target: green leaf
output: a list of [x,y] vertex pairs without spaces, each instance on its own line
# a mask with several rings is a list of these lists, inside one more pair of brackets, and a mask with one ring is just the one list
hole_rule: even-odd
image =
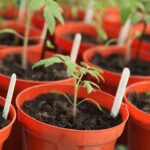
[[94,89],[89,81],[85,80],[83,86],[84,87],[88,90],[86,91],[90,94],[93,90],[94,92]]
[[46,8],[44,10],[44,16],[46,21],[48,25],[48,28],[51,34],[53,34],[55,29],[55,25],[56,25],[54,17],[51,11],[47,5]]
[[40,9],[43,5],[44,7],[44,0],[30,0],[29,4],[28,9],[33,12]]
[[0,34],[6,33],[10,33],[15,35],[22,39],[24,39],[24,36],[23,36],[14,30],[13,29],[5,28],[6,29],[1,29],[0,32]]
[[56,19],[62,24],[64,24],[64,20],[62,16],[62,11],[60,7],[56,2],[52,1],[50,4],[48,3],[49,4],[48,7],[50,11],[51,9],[51,12]]
[[51,41],[48,40],[47,39],[46,44],[48,48],[52,48],[53,50],[54,46],[51,42]]
[[120,145],[118,146],[117,146],[115,150],[127,150],[127,147]]
[[128,5],[125,6],[120,9],[121,16],[122,22],[124,24],[125,24],[127,20],[132,14],[132,8]]
[[50,57],[52,58],[44,59],[34,64],[32,68],[34,69],[35,68],[41,66],[48,67],[56,63],[61,63],[62,61],[60,58],[56,57]]
[[150,24],[150,15],[149,14],[144,17],[144,18],[147,24]]

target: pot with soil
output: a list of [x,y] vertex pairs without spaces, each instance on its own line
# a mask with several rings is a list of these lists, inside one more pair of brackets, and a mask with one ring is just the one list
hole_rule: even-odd
[[111,35],[108,37],[112,38],[114,38],[118,37],[122,26],[121,20],[121,16],[119,11],[118,8],[114,7],[111,7],[107,8],[104,12],[102,22],[103,29],[104,29],[107,35]]
[[4,19],[5,20],[15,20],[17,17],[18,13],[18,9],[15,7],[8,7],[10,8],[6,8],[8,9],[4,11],[2,9],[0,12],[0,17]]
[[[63,5],[61,7],[64,13],[62,14],[64,18],[65,22],[72,21],[83,21],[84,17],[84,11],[78,11],[77,16],[78,17],[73,17],[72,15],[71,8],[69,6]],[[43,14],[43,9],[39,9],[41,10],[36,11],[33,16],[32,20],[32,24],[36,27],[40,29],[43,29],[44,23],[45,22]]]
[[144,147],[144,150],[149,150],[150,146],[149,140],[150,138],[150,114],[149,116],[150,110],[150,82],[140,82],[129,86],[126,91],[126,93],[124,97],[125,98],[125,102],[127,105],[129,110],[130,116],[129,127],[128,146],[129,150],[143,150]]
[[5,142],[8,138],[10,134],[14,123],[16,118],[16,113],[14,107],[11,105],[9,114],[8,119],[4,119],[2,116],[3,109],[5,102],[5,101],[1,96],[0,99],[0,150],[4,149],[3,148],[3,146]]
[[[0,47],[1,49],[4,48],[12,46],[15,47],[21,47],[23,46],[23,42],[24,40],[20,37],[16,37],[18,36],[11,32],[4,32],[6,33],[1,33],[0,36]],[[1,24],[0,28],[3,29],[7,28],[12,29],[19,33],[19,34],[23,36],[25,31],[25,27],[24,23],[15,21],[9,21],[7,22],[6,22],[2,24]],[[40,45],[39,44],[39,40],[38,36],[39,38],[41,34],[41,31],[32,26],[31,25],[30,31],[30,35],[29,35],[31,39],[29,41],[29,46],[33,46],[32,47]]]
[[[46,69],[36,68],[38,69],[32,69],[32,64],[40,60],[41,54],[40,49],[42,48],[40,47],[36,50],[34,49],[29,47],[28,50],[28,62],[27,69],[25,69],[23,68],[21,62],[22,64],[21,58],[22,60],[21,52],[22,54],[22,48],[11,48],[5,49],[0,51],[0,75],[0,79],[3,81],[2,86],[1,84],[3,90],[6,91],[9,83],[10,76],[14,71],[16,74],[18,79],[17,80],[15,91],[15,95],[16,95],[21,91],[28,87],[30,87],[34,85],[46,83],[50,82],[55,83],[55,82],[59,84],[69,83],[73,83],[73,81],[68,75],[67,77],[66,68],[61,64],[57,64]],[[47,57],[51,57],[53,54],[54,53],[47,52],[45,56]]]
[[[7,88],[10,80],[10,76],[14,71],[17,75],[17,79],[15,91],[13,100],[12,102],[14,106],[15,104],[15,100],[18,93],[23,90],[34,85],[42,84],[52,82],[52,83],[61,84],[71,84],[73,83],[73,79],[66,75],[66,68],[61,64],[57,64],[52,66],[52,67],[45,69],[32,69],[32,64],[40,60],[41,56],[40,49],[42,48],[37,49],[33,49],[30,47],[28,47],[28,65],[27,69],[23,69],[22,67],[22,63],[21,58],[22,48],[13,48],[5,49],[0,51],[0,63],[1,61],[0,70],[0,80],[3,81],[0,89],[3,96],[7,96],[6,95]],[[15,130],[13,130],[12,136],[11,136],[7,145],[7,149],[9,149],[13,146],[17,150],[21,149],[22,143],[21,137],[22,135],[21,128],[18,122],[15,125]],[[48,57],[52,56],[52,53],[48,53],[44,56]],[[16,144],[19,140],[19,144],[16,145]],[[17,135],[15,134],[18,133]]]
[[57,46],[60,50],[62,53],[66,54],[70,54],[70,53],[72,46],[74,37],[76,33],[81,33],[82,37],[82,42],[79,51],[79,57],[82,58],[82,56],[83,52],[87,50],[89,48],[97,45],[104,44],[104,42],[98,38],[97,30],[94,26],[79,22],[69,22],[71,23],[67,23],[64,25],[60,25],[56,28],[55,35],[55,42]]
[[137,24],[133,26],[132,31],[132,33],[133,35],[137,33],[137,32],[141,32],[142,33],[143,31],[143,35],[139,38],[135,39],[132,45],[135,49],[136,48],[140,46],[141,50],[143,50],[144,53],[150,54],[150,26],[142,22],[142,23]]
[[131,75],[128,84],[129,85],[136,82],[142,81],[146,81],[150,80],[150,61],[149,57],[150,55],[139,55],[139,57],[137,60],[137,53],[135,49],[132,49],[131,54],[131,60],[127,62],[125,59],[126,47],[122,46],[118,46],[100,47],[101,46],[92,48],[85,52],[83,57],[84,61],[90,65],[91,66],[95,66],[103,68],[104,72],[105,83],[104,81],[102,84],[102,89],[114,95],[116,92],[117,86],[119,82],[121,75],[122,68],[126,67],[130,68],[131,72]]
[[89,95],[87,93],[85,88],[81,88],[79,92],[79,101],[81,97],[82,98],[87,97],[95,100],[99,103],[103,110],[101,111],[94,105],[87,102],[79,105],[77,114],[77,118],[74,120],[72,113],[72,106],[69,101],[65,98],[64,94],[50,93],[50,91],[60,91],[68,94],[72,101],[74,90],[74,85],[65,85],[67,86],[52,84],[45,85],[41,85],[29,88],[20,93],[17,98],[17,104],[19,120],[22,124],[24,128],[26,150],[37,149],[54,150],[58,149],[65,150],[77,150],[82,149],[89,150],[95,150],[97,149],[102,150],[104,149],[109,150],[113,150],[116,140],[121,134],[125,125],[125,123],[128,117],[128,112],[125,106],[122,104],[119,115],[116,119],[112,118],[109,111],[111,109],[114,98],[110,95],[98,90]]

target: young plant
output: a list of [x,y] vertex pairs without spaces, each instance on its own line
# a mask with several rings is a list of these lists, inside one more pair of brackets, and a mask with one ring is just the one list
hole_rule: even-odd
[[[99,81],[99,78],[103,80],[104,80],[101,74],[103,73],[103,71],[94,67],[92,67],[83,62],[80,63],[80,65],[78,65],[70,60],[69,56],[65,56],[57,54],[52,57],[47,59],[44,59],[40,61],[35,64],[34,64],[33,68],[41,66],[48,67],[54,64],[58,63],[62,63],[66,66],[68,74],[69,75],[74,78],[75,85],[74,92],[73,109],[73,116],[76,117],[77,111],[77,106],[83,102],[86,101],[90,101],[95,104],[101,111],[101,108],[97,102],[92,99],[88,98],[83,99],[83,100],[78,103],[77,101],[78,97],[78,93],[81,86],[82,88],[82,86],[86,88],[88,93],[95,91],[96,90],[92,87],[96,87],[98,88],[100,87],[96,84],[88,80],[86,80],[85,81],[84,76],[88,74],[95,78]],[[68,101],[71,102],[71,100]],[[59,91],[58,93],[60,93]],[[68,97],[67,99],[69,99]]]
[[[149,24],[150,22],[150,4],[148,0],[131,0],[133,1],[129,0],[126,1],[122,0],[117,0],[120,5],[120,9],[122,21],[123,24],[127,24],[126,23],[129,19],[131,20],[131,24],[139,23],[141,20],[143,23],[143,30],[141,36],[141,43],[140,41],[139,45],[137,49],[137,53],[136,56],[138,59],[141,47],[142,40],[146,30],[147,24]],[[129,35],[129,39],[128,37],[127,42],[131,44],[127,47],[130,47],[129,49],[131,49],[131,47],[132,42],[130,42],[131,38],[130,39],[131,34],[131,30],[130,28],[128,35]],[[134,38],[140,37],[139,36],[140,34],[139,33],[137,34],[138,36],[135,35]]]
[[104,11],[107,10],[105,9],[111,6],[116,6],[116,1],[108,0],[100,0],[102,1],[98,0],[95,0],[95,6],[94,4],[95,14],[95,19],[94,23],[97,28],[98,35],[102,41],[107,41],[108,39],[108,37],[104,30],[102,24],[102,20],[104,15]]
[[44,15],[46,22],[48,26],[48,28],[51,34],[53,34],[55,27],[56,23],[55,22],[55,18],[62,23],[64,23],[64,21],[62,15],[61,16],[62,11],[60,7],[57,2],[56,2],[53,0],[27,0],[27,11],[28,13],[26,23],[26,29],[25,34],[24,45],[22,57],[22,62],[23,68],[26,68],[27,66],[27,48],[28,44],[29,34],[30,29],[31,21],[33,14],[36,10],[38,10],[42,7],[44,7]]

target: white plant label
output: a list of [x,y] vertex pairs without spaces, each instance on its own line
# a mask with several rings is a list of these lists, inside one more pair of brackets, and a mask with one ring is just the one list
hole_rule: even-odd
[[129,78],[130,74],[130,70],[127,68],[126,67],[123,71],[120,81],[117,92],[115,98],[113,106],[111,112],[111,114],[114,118],[117,117],[118,114],[123,100],[123,98],[126,88]]
[[73,62],[77,62],[76,61],[78,54],[81,42],[81,40],[82,38],[80,33],[77,33],[75,36],[72,48],[70,56],[70,58]]
[[94,9],[93,8],[94,4],[94,0],[90,0],[88,7],[86,11],[85,17],[84,20],[85,23],[90,23],[91,22],[94,15]]
[[131,26],[131,20],[129,17],[125,24],[122,28],[120,32],[120,34],[118,40],[118,45],[122,45],[125,44],[125,43],[128,38]]
[[26,0],[21,0],[20,2],[20,6],[19,11],[18,20],[23,20],[24,18],[24,16],[26,8]]
[[2,117],[5,119],[7,119],[10,107],[13,95],[16,82],[16,74],[12,74],[9,86],[6,98],[6,100],[3,111]]

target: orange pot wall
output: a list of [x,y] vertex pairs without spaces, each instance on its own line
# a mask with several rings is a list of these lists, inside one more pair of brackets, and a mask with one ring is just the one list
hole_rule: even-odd
[[[110,46],[106,48],[107,47],[102,47],[98,46],[100,47],[94,47],[86,51],[83,56],[83,60],[87,63],[92,66],[93,66],[97,67],[89,61],[91,59],[95,52],[97,52],[104,56],[107,56],[115,53],[120,54],[125,54],[125,47],[123,46]],[[103,68],[102,68],[104,71],[103,76],[105,80],[105,82],[100,82],[100,87],[104,90],[114,95],[116,92],[121,76],[121,74],[113,72],[110,71]],[[139,76],[131,75],[129,79],[128,85],[141,81],[150,81],[150,76]],[[150,55],[149,55],[144,54],[140,55],[140,58],[147,61],[150,61]],[[132,51],[132,55],[134,58],[136,52],[134,48]]]
[[[14,30],[21,34],[24,34],[25,30],[25,23],[23,22],[18,22],[11,20],[13,21],[8,21],[0,25],[0,29],[2,29],[9,28]],[[41,36],[41,31],[36,28],[32,26],[31,25],[30,32],[29,36],[32,37],[36,37],[35,41],[38,43],[34,45],[30,45],[29,47],[34,47],[38,45],[39,45],[39,39],[36,38]],[[0,49],[6,48],[9,47],[23,47],[21,46],[12,46],[4,45],[0,45]]]
[[[40,84],[48,83],[50,82],[60,84],[69,84],[67,83],[73,84],[73,79],[71,78],[69,79],[57,81],[46,81],[48,82],[33,81],[18,79],[17,80],[15,88],[14,97],[12,102],[15,107],[15,102],[17,94],[23,90],[29,87]],[[12,146],[15,150],[21,150],[22,148],[22,132],[20,124],[17,122],[16,121],[11,137],[10,137],[8,142],[5,147],[5,150],[10,150]],[[36,49],[32,47],[29,47],[28,52],[28,57],[31,62],[36,62],[40,60],[41,52],[40,53],[41,48],[39,45]],[[0,81],[2,81],[4,82],[1,82],[1,86],[0,91],[1,95],[6,96],[6,93],[9,85],[10,79],[10,77],[3,74],[0,74]],[[16,52],[21,53],[22,49],[23,48],[8,48],[0,51],[0,59],[4,58],[7,55],[11,53]],[[52,56],[52,53],[47,53],[46,57],[48,57]]]
[[127,97],[128,93],[132,91],[136,91],[138,93],[145,92],[149,92],[150,90],[150,80],[148,83],[148,81],[146,82],[142,82],[136,83],[132,85],[127,88],[126,93],[124,99],[125,97],[125,102],[128,107],[130,115],[130,122],[128,138],[128,149],[131,150],[149,150],[150,148],[150,141],[149,143],[150,135],[150,114],[148,114],[142,111],[135,106],[129,101]]
[[104,29],[107,35],[109,35],[110,38],[115,38],[119,36],[119,33],[121,29],[122,25],[121,21],[121,17],[120,13],[118,9],[114,7],[110,7],[106,9],[103,16],[102,23]]
[[[34,150],[32,149],[41,150],[57,150],[55,149],[64,150],[114,150],[115,143],[117,139],[122,133],[126,122],[128,117],[128,112],[124,104],[121,107],[120,112],[122,119],[122,123],[115,127],[103,130],[91,131],[74,130],[61,128],[43,123],[32,118],[24,113],[20,108],[24,102],[37,96],[44,93],[48,93],[49,91],[54,90],[65,92],[72,94],[74,93],[74,86],[72,85],[67,85],[65,86],[53,84],[47,84],[45,85],[40,85],[26,89],[19,94],[17,98],[16,103],[18,110],[18,118],[19,120],[22,124],[24,128],[25,138],[24,142],[25,146],[25,150]],[[110,95],[101,91],[96,91],[89,95],[84,88],[81,88],[79,92],[79,97],[87,97],[91,98],[95,100],[102,106],[110,110],[111,109],[114,98]]]
[[[16,117],[16,113],[14,108],[11,104],[9,115],[11,121],[7,126],[0,130],[0,150],[2,150],[5,140],[6,141],[10,134],[12,129],[12,127],[15,121]],[[1,96],[0,99],[0,105],[3,106],[4,106],[5,102],[5,101]]]
[[[61,51],[62,53],[67,54],[69,55],[71,51],[73,43],[73,40],[69,39],[66,39],[64,36],[65,34],[70,33],[75,33],[73,34],[80,33],[84,33],[89,35],[93,37],[93,38],[97,37],[97,32],[95,27],[91,25],[86,24],[81,22],[69,22],[71,23],[67,23],[63,25],[59,25],[56,29],[55,34],[55,42],[57,46]],[[83,43],[83,41],[80,46],[79,53],[79,57],[81,57],[84,51],[89,48],[95,46],[94,44],[87,43]]]

